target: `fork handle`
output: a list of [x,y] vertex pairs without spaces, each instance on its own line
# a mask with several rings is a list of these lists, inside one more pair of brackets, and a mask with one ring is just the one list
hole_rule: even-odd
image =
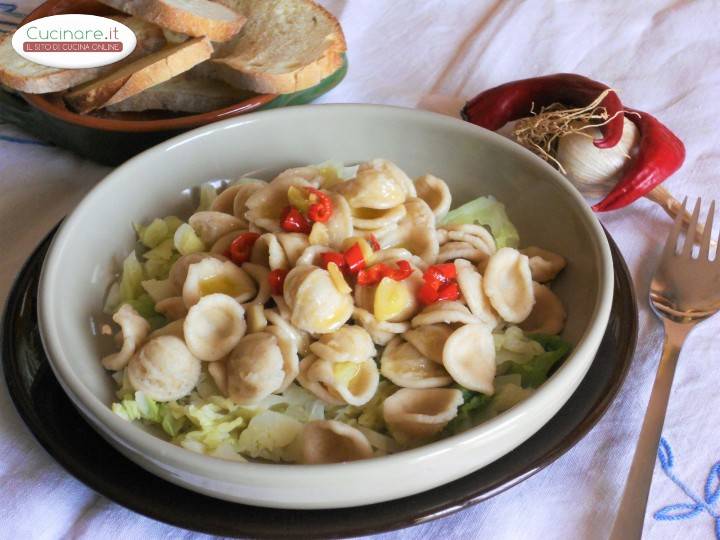
[[665,417],[677,361],[683,344],[692,326],[688,324],[679,324],[665,319],[665,336],[662,356],[658,367],[649,402],[630,470],[618,511],[609,540],[641,540],[646,507],[656,459],[658,446]]

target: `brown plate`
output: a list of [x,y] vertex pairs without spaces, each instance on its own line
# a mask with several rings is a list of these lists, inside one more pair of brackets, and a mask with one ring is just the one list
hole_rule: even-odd
[[521,482],[551,463],[578,442],[604,414],[622,384],[634,352],[637,332],[637,311],[631,278],[616,245],[608,235],[615,268],[614,298],[608,327],[597,355],[584,380],[563,408],[535,435],[506,456],[468,476],[432,490],[409,497],[374,505],[345,509],[302,511],[261,508],[232,503],[197,494],[160,479],[131,462],[108,444],[82,419],[54,377],[43,350],[37,327],[37,286],[44,257],[53,235],[54,230],[36,250],[20,273],[8,299],[2,327],[2,363],[11,396],[21,416],[42,446],[68,471],[90,487],[121,505],[152,518],[189,529],[228,536],[304,538],[354,536],[407,527],[444,516],[487,499]]

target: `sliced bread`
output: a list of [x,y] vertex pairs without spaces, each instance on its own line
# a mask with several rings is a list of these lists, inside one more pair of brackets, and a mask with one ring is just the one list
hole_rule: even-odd
[[172,31],[198,37],[206,36],[213,41],[223,42],[228,40],[238,33],[245,21],[244,17],[237,12],[219,3],[208,0],[99,0],[105,4],[126,13],[134,15]]
[[94,79],[107,72],[115,70],[121,65],[132,61],[144,55],[158,50],[164,46],[166,42],[162,29],[155,25],[134,17],[117,16],[112,18],[127,26],[136,34],[137,44],[133,52],[122,62],[96,68],[74,69],[68,69],[49,67],[38,64],[25,59],[14,50],[11,43],[12,34],[6,35],[0,42],[0,83],[15,90],[28,93],[45,93],[62,91]]
[[194,38],[185,42],[168,47],[124,66],[120,69],[97,80],[84,84],[65,95],[65,102],[73,111],[85,113],[101,107],[115,104],[188,70],[211,56],[213,48],[208,38]]
[[243,92],[220,81],[204,79],[194,79],[181,75],[105,108],[111,112],[129,112],[151,110],[164,110],[189,113],[202,113],[227,107],[240,101],[247,96]]
[[211,63],[213,67],[213,76],[237,87],[261,93],[290,93],[313,86],[339,68],[342,63],[341,55],[346,49],[346,42],[341,28],[337,20],[323,8],[310,0],[219,0],[247,17],[247,23],[236,37],[220,46]]

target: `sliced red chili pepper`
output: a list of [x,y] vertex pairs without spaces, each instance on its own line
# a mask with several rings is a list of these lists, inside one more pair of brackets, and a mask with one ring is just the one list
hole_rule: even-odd
[[[576,107],[586,106],[591,103],[604,91],[610,88],[601,83],[577,74],[560,73],[510,82],[487,90],[477,95],[464,106],[461,113],[464,119],[482,127],[495,131],[511,121],[530,116],[533,111],[538,112],[543,108],[556,103]],[[598,126],[604,137],[595,140],[594,145],[599,148],[612,148],[619,142],[623,131],[623,106],[616,92],[612,91],[598,105],[604,107],[610,119],[606,124]]]
[[460,293],[459,288],[457,283],[450,283],[442,286],[437,292],[437,301],[449,301],[458,300]]
[[247,232],[241,234],[233,240],[228,251],[229,253],[229,257],[236,265],[240,265],[249,260],[252,248],[255,242],[260,236],[258,233]]
[[381,250],[381,246],[375,235],[371,233],[367,236],[367,240],[374,251],[379,251]]
[[327,269],[328,265],[332,262],[336,264],[342,271],[346,267],[345,259],[342,253],[332,251],[330,252],[325,252],[320,254],[321,264],[322,268]]
[[417,296],[419,301],[424,305],[430,305],[438,300],[438,291],[434,287],[427,283],[424,283],[418,291]]
[[360,244],[356,242],[344,252],[344,256],[348,271],[354,274],[365,268],[366,265]]
[[413,270],[410,264],[407,260],[398,260],[396,263],[397,269],[388,268],[386,276],[396,281],[402,281],[408,278],[412,274]]
[[681,167],[685,157],[685,148],[681,140],[656,118],[645,112],[628,109],[625,116],[638,127],[640,139],[637,155],[633,159],[619,181],[603,200],[593,206],[592,209],[598,212],[613,210],[626,206],[649,192]]
[[287,275],[288,271],[284,269],[277,269],[270,271],[268,276],[268,280],[272,294],[275,295],[283,295],[283,287],[286,275]]
[[442,263],[444,264],[439,264],[428,267],[423,276],[425,282],[431,285],[435,290],[439,290],[442,285],[447,283],[456,278],[457,274],[454,263]]
[[379,263],[367,268],[359,271],[357,277],[357,285],[368,286],[373,285],[378,283],[393,270],[383,263]]
[[287,232],[298,232],[308,234],[311,232],[311,225],[298,209],[292,206],[287,206],[283,211],[281,218],[281,228]]
[[308,212],[308,217],[311,221],[324,223],[328,221],[332,215],[333,211],[333,207],[332,202],[328,195],[317,189],[313,188],[307,188],[310,194],[311,200],[315,199],[309,207]]

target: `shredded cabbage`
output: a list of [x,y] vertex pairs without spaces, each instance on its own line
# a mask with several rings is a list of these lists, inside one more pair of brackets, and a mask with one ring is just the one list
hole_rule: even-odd
[[217,196],[217,191],[210,181],[201,185],[199,189],[199,205],[195,212],[205,211],[209,210],[213,202]]
[[519,243],[519,236],[517,230],[510,220],[505,209],[505,205],[498,201],[493,196],[485,196],[473,200],[449,212],[443,220],[441,224],[477,224],[487,226],[494,237],[498,247],[517,247]]
[[204,251],[205,247],[203,243],[189,224],[184,223],[175,231],[174,238],[174,248],[182,255],[186,255],[197,252]]
[[134,299],[142,294],[142,288],[141,283],[144,278],[144,274],[142,266],[138,260],[134,251],[132,251],[123,262],[122,268],[122,272],[120,280],[120,296],[121,302],[126,302]]

